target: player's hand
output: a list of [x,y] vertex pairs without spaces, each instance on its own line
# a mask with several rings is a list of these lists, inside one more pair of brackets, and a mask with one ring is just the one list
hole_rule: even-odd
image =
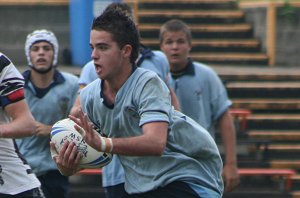
[[92,122],[90,122],[86,114],[85,115],[81,109],[80,109],[78,113],[78,118],[75,117],[71,115],[69,115],[69,118],[75,122],[78,126],[75,126],[75,128],[78,132],[82,134],[83,137],[87,144],[91,145],[90,146],[98,151],[102,151],[101,148],[101,137],[98,133],[94,128],[94,126]]
[[230,164],[225,164],[222,175],[223,177],[224,182],[225,186],[224,192],[229,192],[231,191],[239,185],[240,181],[239,175],[238,173],[238,169],[236,165]]
[[35,122],[36,126],[36,131],[35,131],[37,136],[48,136],[50,134],[52,127],[51,125],[46,125],[39,122]]
[[79,152],[78,153],[77,148],[74,142],[68,143],[70,142],[66,141],[63,146],[60,152],[58,153],[53,142],[50,142],[50,147],[51,155],[57,166],[62,175],[69,176],[73,175],[74,174],[80,170],[79,167],[79,162],[81,158],[81,156]]

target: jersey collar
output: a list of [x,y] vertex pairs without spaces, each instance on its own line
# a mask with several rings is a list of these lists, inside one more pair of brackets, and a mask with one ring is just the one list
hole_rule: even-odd
[[145,59],[151,59],[154,55],[154,54],[151,49],[148,48],[143,45],[141,45],[140,50],[140,56],[137,62],[136,63],[137,67],[139,67]]
[[188,61],[186,66],[182,71],[174,73],[175,72],[171,72],[172,77],[175,78],[175,79],[184,75],[188,75],[193,76],[195,75],[195,70],[193,62],[191,58],[188,58]]
[[[65,78],[63,76],[59,71],[55,70],[54,76],[53,79],[53,83],[51,83],[55,85],[59,84],[63,84],[61,83],[65,82]],[[22,75],[23,75],[25,82],[25,87],[29,86],[28,85],[29,80],[30,82],[30,78],[31,70],[28,70],[24,71]]]

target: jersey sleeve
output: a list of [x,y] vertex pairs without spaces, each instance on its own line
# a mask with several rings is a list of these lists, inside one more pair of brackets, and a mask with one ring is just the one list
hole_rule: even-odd
[[217,74],[212,70],[210,70],[209,75],[210,86],[211,92],[211,103],[212,111],[214,112],[213,116],[214,114],[213,120],[217,120],[232,104],[232,103],[228,97],[227,91],[221,80]]
[[169,118],[169,114],[171,110],[171,100],[169,91],[167,87],[163,81],[157,76],[147,79],[146,83],[138,83],[139,85],[139,89],[135,92],[139,108],[140,121],[139,125],[141,126],[146,123],[160,121],[166,122],[170,122]]
[[21,74],[20,73],[9,59],[4,55],[0,53],[0,99],[1,107],[5,107],[7,105],[21,100],[24,99],[24,80]]

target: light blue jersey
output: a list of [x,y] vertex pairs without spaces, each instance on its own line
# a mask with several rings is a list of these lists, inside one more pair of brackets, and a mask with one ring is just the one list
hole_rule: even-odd
[[84,65],[84,68],[83,66],[82,70],[80,74],[79,81],[78,80],[79,85],[84,85],[84,86],[90,83],[98,78],[95,68],[94,63],[95,62],[91,61]]
[[[137,66],[143,68],[148,69],[155,72],[169,87],[171,83],[170,81],[171,79],[170,75],[168,62],[167,58],[163,52],[159,51],[153,51],[147,48],[143,48],[143,49],[137,62]],[[125,182],[124,171],[117,157],[114,157],[111,163],[103,168],[102,181],[102,186],[105,187],[114,186]],[[80,76],[79,83],[81,85],[86,85],[98,78],[93,61],[89,61],[83,68]]]
[[[187,115],[193,119],[211,133],[214,138],[215,135],[214,122],[231,106],[232,102],[228,99],[227,92],[223,84],[217,74],[209,67],[203,64],[189,60],[188,65],[186,69],[184,74],[177,76],[172,75],[172,87],[175,93],[180,104],[180,108],[183,113]],[[190,91],[185,91],[188,89]]]
[[125,188],[128,193],[140,193],[149,191],[168,184],[174,181],[183,181],[189,183],[195,183],[204,187],[212,190],[221,196],[223,191],[223,184],[221,175],[222,169],[222,161],[215,141],[207,131],[194,121],[188,117],[172,108],[169,90],[165,84],[154,72],[140,68],[137,68],[117,93],[113,107],[109,107],[104,104],[104,99],[100,96],[101,90],[101,80],[94,81],[81,91],[80,98],[83,111],[86,112],[89,118],[103,133],[112,138],[122,138],[138,136],[143,133],[141,128],[144,124],[152,122],[169,122],[169,128],[166,147],[161,156],[130,156],[118,155],[126,173],[125,178]]
[[[26,70],[23,74],[25,81],[25,97],[29,106],[30,110],[36,121],[40,122],[47,125],[52,125],[59,120],[68,117],[70,111],[77,96],[78,88],[79,90],[78,81],[78,77],[72,74],[61,72],[56,71],[54,76],[54,80],[48,91],[43,93],[37,93],[33,85],[29,80],[30,76],[30,72]],[[16,140],[20,151],[23,155],[32,168],[34,173],[38,176],[41,175],[50,170],[57,170],[57,166],[51,157],[49,145],[50,138],[47,136],[34,136],[36,135]]]

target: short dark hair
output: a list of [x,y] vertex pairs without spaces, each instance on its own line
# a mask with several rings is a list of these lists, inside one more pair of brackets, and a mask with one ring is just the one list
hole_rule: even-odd
[[139,48],[140,36],[137,28],[131,17],[128,16],[128,14],[120,9],[106,9],[102,14],[94,19],[92,25],[92,30],[105,31],[111,33],[112,37],[112,38],[118,45],[121,48],[128,44],[132,46],[132,53],[130,58],[130,62],[134,64],[136,60],[138,57],[139,52]]
[[133,20],[133,13],[132,9],[128,4],[120,2],[114,2],[110,4],[109,4],[104,11],[111,10],[109,9],[118,10],[122,12],[126,15]]
[[192,36],[191,30],[190,29],[188,25],[183,21],[178,19],[171,19],[163,24],[160,29],[159,39],[161,44],[163,41],[163,36],[165,32],[177,32],[181,31],[185,33],[186,36],[189,43],[191,44]]

